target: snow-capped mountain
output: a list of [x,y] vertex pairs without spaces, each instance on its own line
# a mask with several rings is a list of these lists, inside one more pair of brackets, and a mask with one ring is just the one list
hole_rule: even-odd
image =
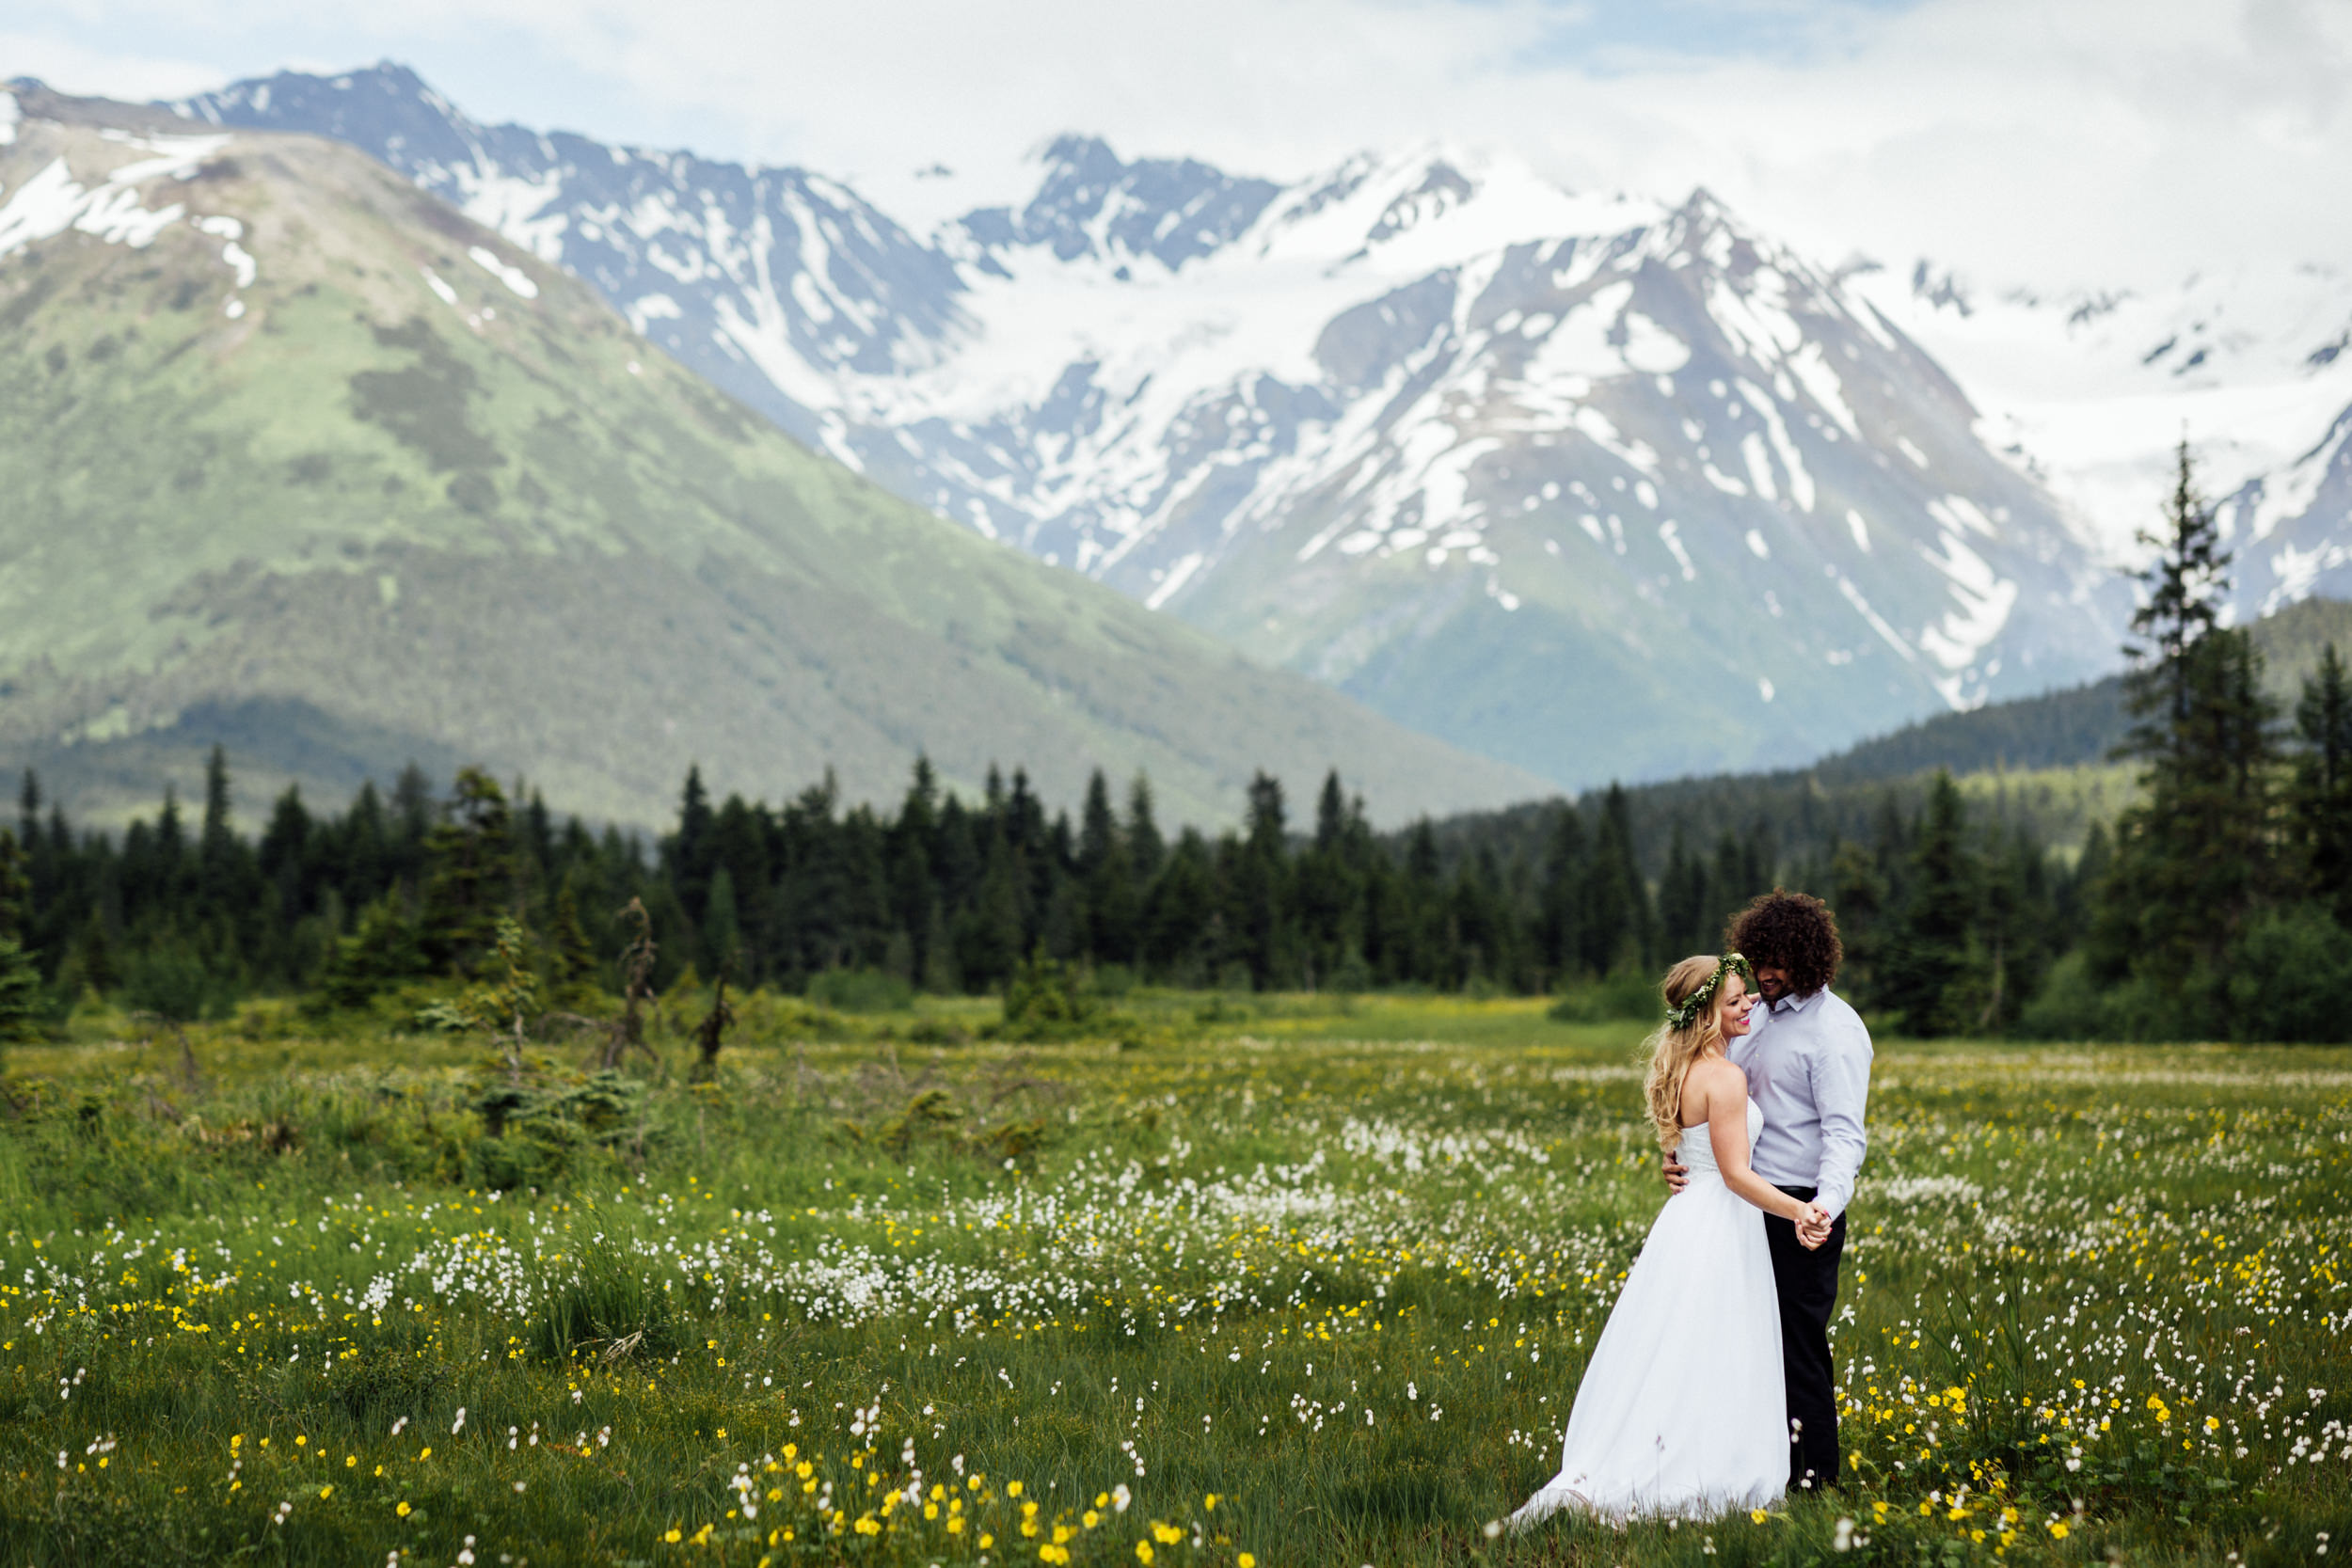
[[2315,593],[2352,598],[2352,269],[2306,262],[2191,277],[2170,290],[2053,296],[1974,289],[1926,263],[1855,279],[1853,289],[1951,370],[1984,411],[1992,441],[2026,461],[2113,560],[2132,557],[2135,532],[2154,523],[2181,435],[2189,436],[2207,491],[2222,499],[2222,520],[2235,554],[2236,613],[2248,620]]
[[1677,205],[1570,195],[1506,161],[1438,147],[1360,158],[1300,182],[1239,177],[1192,161],[1122,160],[1099,140],[1067,136],[1043,150],[1025,202],[976,210],[919,240],[836,181],[474,124],[401,68],[326,78],[281,74],[173,106],[207,121],[320,133],[353,142],[604,293],[650,340],[790,431],[913,499],[1343,688],[1406,723],[1568,783],[1803,759],[1931,709],[2059,685],[2112,665],[2123,594],[2031,468],[1988,446],[1962,388],[1855,287],[1750,230],[1702,191]]
[[1305,788],[1336,766],[1385,822],[1522,800],[1545,789],[1539,777],[1408,731],[1307,677],[1256,666],[1194,627],[938,518],[792,440],[656,353],[588,286],[474,223],[353,147],[314,136],[197,127],[161,111],[17,87],[0,90],[0,751],[105,815],[140,808],[225,741],[246,784],[341,795],[411,760],[441,771],[468,759],[532,782],[595,820],[661,823],[689,759],[718,791],[830,776],[855,800],[896,798],[918,754],[968,797],[996,766],[1024,766],[1047,799],[1075,800],[1095,767],[1119,779],[1147,771],[1167,811],[1204,826],[1234,820],[1260,768]]

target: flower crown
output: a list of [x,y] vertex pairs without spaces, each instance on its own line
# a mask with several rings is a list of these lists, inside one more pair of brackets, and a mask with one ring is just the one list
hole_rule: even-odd
[[1727,974],[1738,973],[1751,988],[1755,983],[1754,973],[1747,959],[1737,951],[1722,956],[1708,978],[1679,1005],[1668,1006],[1666,1020],[1669,1029],[1679,1030],[1690,1027],[1712,1002]]

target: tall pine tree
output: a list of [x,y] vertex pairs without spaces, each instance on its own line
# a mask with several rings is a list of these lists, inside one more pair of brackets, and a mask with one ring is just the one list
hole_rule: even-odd
[[2352,930],[2352,687],[2338,649],[2330,642],[2316,672],[2305,681],[2296,711],[2296,730],[2298,746],[2290,798],[2291,831],[2303,892],[2328,905],[2339,924]]
[[1538,934],[1545,966],[1555,984],[1579,976],[1585,969],[1583,931],[1588,847],[1581,816],[1574,802],[1564,799],[1552,808],[1549,830],[1545,840],[1539,887]]
[[1658,962],[1656,925],[1646,887],[1636,856],[1629,799],[1621,785],[1613,783],[1603,799],[1582,903],[1585,918],[1582,930],[1584,969],[1596,974],[1645,971]]
[[1283,791],[1279,781],[1262,771],[1254,775],[1248,789],[1247,829],[1237,860],[1232,891],[1234,934],[1242,948],[1236,956],[1248,967],[1254,987],[1262,990],[1290,981],[1295,966],[1295,935],[1291,913],[1290,871]]
[[2093,970],[2109,980],[2134,974],[2149,986],[2167,1017],[2148,1026],[2179,1033],[2210,1032],[2227,948],[2272,881],[2272,710],[2261,689],[2261,656],[2247,632],[2219,626],[2219,604],[2228,587],[2229,554],[2221,548],[2216,513],[2196,488],[2193,461],[2184,439],[2162,531],[2140,535],[2157,552],[2140,576],[2145,598],[2134,620],[2126,701],[2135,722],[2122,752],[2141,762],[2142,800],[2118,819],[2114,859],[2094,928]]
[[1708,917],[1708,879],[1705,863],[1689,849],[1684,823],[1678,816],[1672,826],[1668,857],[1658,891],[1658,914],[1664,949],[1661,957],[1668,964],[1685,956],[1711,950],[1712,923]]
[[1089,950],[1097,961],[1133,964],[1136,960],[1141,904],[1128,847],[1113,809],[1107,783],[1100,768],[1091,771],[1083,808],[1077,846],[1076,865],[1087,920]]
[[1880,995],[1904,1033],[1918,1038],[1961,1033],[1972,1020],[1968,1002],[1969,945],[1979,887],[1979,868],[1968,843],[1965,806],[1948,770],[1937,771],[1913,845],[1899,918],[1879,974]]
[[[21,943],[32,888],[24,865],[24,858],[13,834],[0,828],[0,1041],[24,1041],[40,1037],[41,981],[35,958]],[[33,793],[28,770],[28,796]]]
[[497,936],[497,921],[513,908],[516,880],[511,816],[503,790],[486,770],[469,767],[460,770],[442,818],[428,831],[425,847],[427,871],[420,929],[420,943],[431,963],[456,973],[469,973],[488,955]]

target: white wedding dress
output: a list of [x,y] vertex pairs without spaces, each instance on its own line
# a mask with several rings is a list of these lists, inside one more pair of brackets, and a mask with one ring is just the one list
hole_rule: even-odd
[[[1613,1523],[1642,1517],[1703,1518],[1769,1504],[1784,1496],[1789,1449],[1778,1308],[1762,1212],[1729,1190],[1717,1164],[1707,1125],[1685,1129],[1677,1155],[1690,1175],[1687,1188],[1665,1201],[1596,1345],[1570,1413],[1560,1472],[1508,1521],[1520,1529],[1562,1509],[1577,1510]],[[1751,1149],[1764,1119],[1752,1101],[1745,1117]]]

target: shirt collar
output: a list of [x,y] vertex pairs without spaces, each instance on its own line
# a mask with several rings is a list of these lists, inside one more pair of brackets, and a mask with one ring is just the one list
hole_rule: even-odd
[[1792,993],[1770,1005],[1770,1010],[1775,1015],[1785,1013],[1801,1013],[1820,997],[1826,989],[1801,995]]

